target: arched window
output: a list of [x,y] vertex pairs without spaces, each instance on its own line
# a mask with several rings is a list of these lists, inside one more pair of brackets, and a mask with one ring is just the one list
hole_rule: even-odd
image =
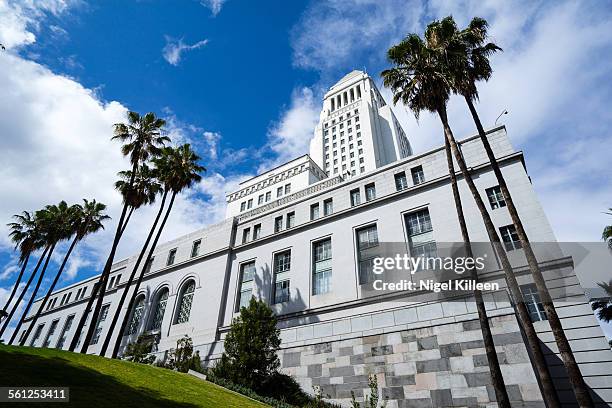
[[178,312],[175,323],[178,324],[186,322],[189,320],[190,312],[192,304],[195,287],[195,283],[193,280],[189,280],[183,287],[181,294],[179,303]]
[[142,317],[144,310],[144,302],[145,298],[143,294],[137,298],[135,304],[134,309],[132,313],[132,317],[128,328],[127,335],[131,335],[136,333],[139,327]]
[[162,324],[166,306],[168,298],[169,292],[167,288],[160,289],[161,290],[156,298],[156,303],[154,309],[154,313],[151,320],[149,330],[159,330]]

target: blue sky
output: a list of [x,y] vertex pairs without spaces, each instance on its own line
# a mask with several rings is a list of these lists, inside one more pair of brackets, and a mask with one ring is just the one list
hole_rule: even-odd
[[[168,119],[168,129],[174,140],[194,143],[209,170],[201,184],[180,197],[165,235],[168,240],[224,218],[224,195],[242,179],[307,151],[325,90],[350,69],[365,69],[378,80],[378,73],[386,67],[385,50],[409,32],[421,32],[428,21],[451,14],[463,26],[475,15],[489,19],[492,37],[505,51],[493,58],[494,78],[480,87],[481,101],[478,108],[485,126],[491,126],[503,108],[510,112],[502,119],[516,148],[525,151],[529,173],[558,238],[565,241],[598,241],[602,229],[612,218],[601,213],[611,206],[612,178],[609,169],[612,78],[612,9],[592,2],[541,2],[353,0],[259,2],[231,0],[131,1],[42,0],[32,1],[0,0],[0,41],[7,48],[0,56],[0,110],[5,118],[0,125],[0,185],[3,195],[0,205],[0,279],[0,298],[2,304],[17,273],[4,225],[13,213],[65,199],[71,202],[93,197],[108,204],[110,213],[116,218],[121,198],[111,189],[116,172],[126,167],[116,145],[109,141],[112,124],[123,120],[126,110],[153,111]],[[95,273],[106,253],[113,225],[109,222],[108,231],[89,238],[78,249],[60,286],[64,286]],[[441,143],[438,118],[424,114],[418,123],[402,106],[395,109],[417,153]],[[121,246],[119,257],[135,253],[155,210],[150,207],[135,217]],[[467,136],[475,131],[461,101],[452,99],[448,111],[456,135]]]

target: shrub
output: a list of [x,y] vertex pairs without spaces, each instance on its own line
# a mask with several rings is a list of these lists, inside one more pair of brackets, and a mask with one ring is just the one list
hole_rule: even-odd
[[[364,404],[364,408],[377,408],[379,403],[379,392],[377,378],[375,374],[370,374],[368,380],[370,391],[369,396],[365,399]],[[360,404],[357,402],[353,391],[351,391],[351,400],[352,408],[361,408]],[[386,401],[384,401],[381,406],[382,408],[386,407]]]
[[139,363],[150,364],[155,361],[155,356],[149,354],[152,347],[152,343],[150,337],[140,335],[135,343],[129,343],[126,347],[123,357],[126,360]]
[[[178,340],[176,349],[170,349],[167,362],[165,364],[165,368],[174,369],[181,372],[186,372],[194,365],[193,356],[193,343],[191,338],[187,335]],[[199,359],[199,352],[197,355],[198,365],[201,366],[200,357]]]

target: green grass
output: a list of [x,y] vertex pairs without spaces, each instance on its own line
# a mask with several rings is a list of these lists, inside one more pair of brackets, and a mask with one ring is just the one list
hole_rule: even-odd
[[[0,345],[0,386],[62,386],[70,388],[70,404],[52,404],[59,408],[63,406],[92,408],[103,407],[121,408],[126,407],[198,407],[259,408],[267,406],[209,382],[201,380],[190,375],[152,366],[51,349],[6,346]],[[29,403],[34,407],[43,407],[45,403]],[[10,403],[11,406],[27,406],[27,404]]]

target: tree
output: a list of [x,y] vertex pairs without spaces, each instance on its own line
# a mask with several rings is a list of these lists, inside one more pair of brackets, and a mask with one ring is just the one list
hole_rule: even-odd
[[255,390],[280,367],[280,362],[276,353],[280,346],[280,330],[276,327],[277,319],[273,312],[265,302],[251,298],[248,307],[241,307],[239,316],[233,319],[230,330],[224,340],[224,350],[219,365],[213,368],[213,375],[223,378]]
[[591,303],[592,309],[597,312],[598,319],[604,321],[608,324],[612,319],[612,279],[608,283],[602,282],[597,284],[604,290],[608,296],[601,298],[597,299]]
[[[42,210],[37,211],[35,216],[39,223],[40,228],[43,233],[45,245],[49,248],[47,254],[44,264],[34,289],[8,344],[12,344],[16,337],[27,316],[39,290],[51,257],[58,243],[69,238],[71,234],[70,225],[72,210],[65,201],[61,201],[58,205],[48,205]],[[22,345],[25,340],[28,336],[24,336],[22,340]],[[32,324],[27,328],[31,330]]]
[[466,29],[459,31],[452,17],[448,17],[435,23],[441,34],[437,37],[434,46],[438,47],[438,51],[447,55],[446,61],[453,59],[455,63],[446,63],[452,77],[453,91],[460,95],[464,98],[478,131],[479,137],[482,143],[496,178],[525,255],[557,345],[575,395],[580,406],[585,407],[593,405],[592,399],[581,374],[557,313],[538,262],[523,225],[514,202],[474,105],[478,98],[477,81],[487,81],[492,75],[492,68],[488,58],[494,53],[502,49],[495,44],[487,41],[488,22],[481,18],[473,18]]
[[83,205],[74,205],[69,208],[65,219],[66,234],[70,233],[74,238],[66,253],[60,266],[47,292],[34,317],[31,321],[26,332],[21,341],[20,345],[24,345],[25,340],[28,338],[42,312],[47,304],[54,290],[57,283],[65,268],[66,264],[77,244],[88,235],[96,232],[104,228],[103,222],[111,218],[104,213],[107,206],[94,200],[90,201],[83,199]]
[[[604,240],[608,245],[611,250],[612,248],[612,225],[607,225],[604,229],[602,233],[602,240]],[[612,208],[608,208],[610,212],[606,212],[605,214],[612,215]]]
[[[142,116],[135,112],[128,112],[128,124],[120,123],[114,125],[114,135],[112,140],[117,140],[123,143],[121,150],[123,155],[129,157],[132,168],[127,189],[132,188],[139,166],[158,154],[165,143],[169,141],[168,137],[161,134],[166,122],[162,118],[157,118],[155,114],[150,112]],[[117,226],[111,249],[103,270],[91,294],[85,309],[80,319],[68,350],[74,351],[92,306],[97,296],[97,300],[87,332],[80,352],[85,354],[93,336],[105,293],[106,285],[110,273],[117,247],[127,224],[126,216],[131,204],[125,200]]]
[[[534,364],[542,384],[544,397],[550,407],[559,407],[554,387],[542,351],[539,346],[539,339],[531,321],[513,270],[495,227],[470,174],[448,122],[446,106],[453,88],[453,72],[455,65],[461,63],[462,49],[446,49],[442,52],[433,44],[427,44],[416,34],[409,34],[404,40],[389,49],[388,57],[393,67],[382,72],[384,84],[394,92],[393,103],[401,101],[410,108],[418,119],[419,113],[424,110],[437,114],[443,125],[445,140],[449,145],[452,152],[480,212],[492,244],[501,261],[518,314],[518,318],[525,331],[531,351],[534,356]],[[446,25],[440,29],[436,29],[435,22],[426,29],[426,38],[429,42],[440,41],[436,36],[443,35],[448,27]],[[450,45],[461,46],[453,41]]]
[[166,211],[149,251],[134,288],[125,314],[114,344],[112,356],[117,358],[122,338],[131,317],[137,294],[146,271],[146,266],[150,264],[156,247],[171,212],[177,194],[184,190],[189,188],[195,183],[201,180],[200,173],[207,170],[198,164],[200,158],[191,148],[190,144],[185,144],[176,148],[170,147],[166,147],[162,149],[158,157],[152,159],[158,179],[163,186],[163,190],[162,203],[154,224],[153,230],[160,216],[167,197],[170,195],[170,200]]
[[17,290],[28,264],[31,255],[35,250],[40,249],[42,244],[40,235],[37,226],[35,215],[24,210],[21,214],[17,214],[12,217],[17,221],[7,224],[10,230],[9,236],[11,240],[15,245],[15,250],[19,252],[19,260],[18,264],[21,265],[20,272],[14,284],[10,295],[5,305],[2,310],[5,314]]
[[[139,208],[144,205],[152,204],[155,200],[157,195],[161,192],[162,187],[155,177],[155,172],[145,165],[142,165],[135,180],[133,189],[129,189],[127,181],[131,178],[130,172],[122,172],[118,175],[122,178],[115,183],[115,188],[122,194],[124,201],[129,201],[132,208]],[[138,257],[137,261],[127,281],[124,289],[103,343],[100,353],[101,357],[105,355],[112,337],[121,312],[129,291],[140,265],[160,218],[164,208],[165,200],[167,195],[164,195],[160,208]]]

